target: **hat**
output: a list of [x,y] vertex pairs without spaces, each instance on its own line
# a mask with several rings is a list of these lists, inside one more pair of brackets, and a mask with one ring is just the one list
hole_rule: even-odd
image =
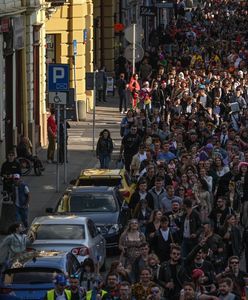
[[214,147],[213,144],[209,143],[206,145],[206,149],[209,150],[213,150]]
[[201,84],[199,85],[199,89],[205,89],[205,85]]
[[171,202],[172,204],[175,203],[181,204],[180,200],[178,199],[173,199]]
[[13,177],[13,179],[20,179],[20,174],[14,174]]
[[57,275],[56,276],[54,282],[54,284],[59,285],[65,286],[67,285],[67,281],[65,276],[63,275],[59,275],[61,274]]
[[248,168],[248,163],[246,162],[240,162],[238,166],[239,172],[242,166],[247,166]]
[[192,279],[195,280],[199,279],[200,277],[204,276],[204,272],[200,269],[194,269],[192,272]]

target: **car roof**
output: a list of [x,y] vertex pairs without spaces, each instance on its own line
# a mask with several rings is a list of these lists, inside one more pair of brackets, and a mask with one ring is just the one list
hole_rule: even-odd
[[114,192],[112,191],[116,189],[116,187],[102,186],[74,186],[69,190],[71,194],[84,193],[109,193]]
[[88,218],[87,217],[72,215],[46,215],[48,216],[43,216],[37,217],[33,220],[32,225],[37,224],[71,224],[69,225],[86,224],[88,220]]
[[87,177],[91,178],[100,177],[120,177],[121,179],[121,174],[122,170],[120,169],[85,169],[81,171],[80,176],[81,177]]
[[24,252],[23,254],[19,255],[17,259],[12,261],[11,266],[9,269],[17,269],[25,267],[42,267],[63,269],[64,265],[64,261],[66,260],[67,253],[60,251],[33,251],[31,252]]

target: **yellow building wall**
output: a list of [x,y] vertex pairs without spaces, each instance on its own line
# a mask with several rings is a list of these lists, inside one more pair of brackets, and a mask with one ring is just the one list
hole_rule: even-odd
[[[85,119],[86,108],[86,101],[89,102],[88,106],[92,107],[92,98],[93,93],[85,90],[85,73],[88,72],[93,71],[93,44],[92,40],[93,34],[93,1],[75,0],[71,0],[57,9],[56,13],[53,14],[51,18],[46,21],[46,34],[59,34],[59,41],[56,46],[56,63],[64,63],[70,65],[70,87],[75,89],[75,81],[76,83],[76,100],[85,102],[85,103],[78,103],[79,111],[79,119]],[[75,69],[76,67],[76,81],[74,75],[73,44],[73,40],[77,40],[77,51]],[[83,42],[83,30],[87,28],[87,41],[85,45]]]

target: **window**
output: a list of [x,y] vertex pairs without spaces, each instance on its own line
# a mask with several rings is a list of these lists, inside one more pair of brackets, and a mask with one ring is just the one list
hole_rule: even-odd
[[116,203],[114,198],[113,195],[109,194],[94,193],[88,194],[90,193],[83,193],[75,195],[71,195],[70,202],[70,211],[73,212],[115,212],[117,209]]
[[4,283],[7,284],[33,284],[50,283],[52,282],[56,273],[62,273],[61,271],[56,269],[50,268],[22,268],[18,269],[6,270],[4,274]]
[[128,173],[126,172],[125,171],[124,176],[128,186],[131,186],[132,184],[131,178],[130,177]]
[[31,229],[34,234],[36,240],[69,240],[67,239],[76,240],[85,239],[85,229],[84,225],[77,225],[57,224],[34,224]]
[[78,183],[77,181],[77,186],[108,186],[112,187],[119,186],[121,183],[121,178],[79,178]]

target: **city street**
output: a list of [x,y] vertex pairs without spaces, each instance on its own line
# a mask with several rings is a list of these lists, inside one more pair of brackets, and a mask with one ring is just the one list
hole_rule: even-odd
[[[81,170],[85,168],[91,168],[99,166],[99,163],[93,150],[93,131],[92,112],[88,112],[86,121],[82,122],[70,122],[71,128],[67,130],[69,135],[68,146],[68,165],[67,183],[64,183],[64,166],[60,164],[60,192],[56,193],[56,164],[46,164],[46,149],[40,149],[38,155],[44,163],[45,169],[41,177],[35,176],[33,172],[28,176],[23,177],[24,182],[27,183],[30,188],[31,194],[31,198],[29,212],[29,222],[31,223],[35,217],[45,214],[46,208],[55,206],[61,195],[72,179],[77,177]],[[118,98],[116,97],[108,97],[107,102],[96,107],[95,145],[95,148],[99,134],[104,128],[110,129],[114,142],[114,152],[113,156],[112,167],[115,167],[116,152],[119,152],[120,141],[119,126],[121,118],[117,108]]]

